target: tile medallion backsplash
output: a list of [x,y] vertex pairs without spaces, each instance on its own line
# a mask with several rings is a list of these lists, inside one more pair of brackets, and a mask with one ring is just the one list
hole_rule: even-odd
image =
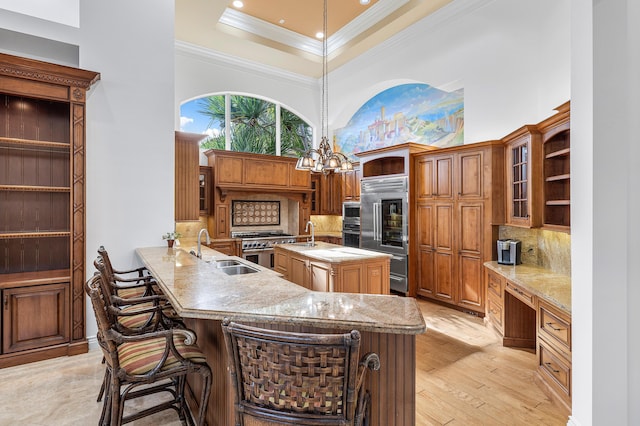
[[232,200],[232,226],[275,225],[280,225],[280,202],[272,200],[267,201],[257,200]]

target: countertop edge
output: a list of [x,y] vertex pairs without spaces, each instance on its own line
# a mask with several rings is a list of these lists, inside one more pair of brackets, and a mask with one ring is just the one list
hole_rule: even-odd
[[[412,321],[408,324],[391,324],[385,321],[351,321],[347,319],[334,319],[319,317],[304,317],[284,315],[282,316],[258,312],[245,312],[225,310],[205,310],[186,307],[181,304],[179,298],[174,295],[171,289],[163,280],[162,274],[155,268],[151,259],[146,256],[144,251],[148,249],[160,249],[166,252],[167,248],[148,247],[135,249],[136,254],[156,279],[161,289],[166,295],[179,315],[185,318],[220,320],[227,318],[238,321],[273,323],[284,324],[294,322],[298,325],[312,326],[323,328],[336,328],[343,329],[352,328],[364,331],[392,334],[421,334],[427,331],[427,326],[416,300],[411,298],[412,303],[405,300],[399,305],[399,309],[408,309],[417,314],[415,320],[419,316],[419,321]],[[302,293],[319,293],[298,286],[284,279],[281,275],[274,271],[269,270],[263,272],[275,275],[273,279],[282,280],[283,285],[292,285]],[[202,247],[203,253],[220,255],[220,257],[242,259],[232,256],[228,256],[207,247]],[[387,295],[354,295],[359,297],[370,298],[388,297],[395,298],[401,296]],[[346,293],[338,293],[335,295],[349,295]],[[393,315],[391,313],[387,313],[388,318]],[[204,262],[197,258],[197,262]],[[176,250],[185,250],[181,247]]]
[[[502,265],[495,261],[484,262],[484,266],[499,274],[508,280],[513,282],[529,291],[538,297],[542,298],[564,312],[571,314],[571,277],[567,275],[557,273],[541,267],[533,265]],[[532,273],[543,278],[547,278],[544,288],[527,278]],[[526,274],[521,272],[526,270]]]

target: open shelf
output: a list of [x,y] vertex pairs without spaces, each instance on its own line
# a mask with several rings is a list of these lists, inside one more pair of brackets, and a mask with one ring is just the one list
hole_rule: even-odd
[[15,286],[30,285],[39,285],[64,282],[70,281],[71,277],[71,271],[68,269],[59,269],[55,270],[50,270],[31,272],[27,272],[4,274],[0,274],[0,288],[7,288]]
[[27,139],[20,138],[0,137],[0,145],[7,144],[7,145],[24,146],[39,148],[62,149],[68,150],[70,147],[69,143]]
[[566,180],[570,179],[570,174],[561,174],[563,175],[550,176],[545,178],[545,181],[548,182],[552,182],[557,181]]
[[31,192],[70,192],[70,187],[37,186],[29,185],[0,185],[0,191],[15,191],[22,192],[26,191]]
[[564,157],[569,155],[570,153],[570,148],[563,148],[565,149],[560,149],[556,151],[552,151],[545,155],[545,159],[549,159],[557,157]]
[[45,238],[66,237],[70,237],[70,231],[43,231],[41,232],[20,232],[4,233],[0,233],[0,241],[1,239],[36,238]]
[[544,142],[544,162],[543,166],[544,180],[544,216],[543,220],[544,226],[553,227],[556,229],[568,229],[570,225],[570,131],[568,129],[555,134]]
[[569,206],[570,204],[570,200],[549,200],[544,203],[548,206]]

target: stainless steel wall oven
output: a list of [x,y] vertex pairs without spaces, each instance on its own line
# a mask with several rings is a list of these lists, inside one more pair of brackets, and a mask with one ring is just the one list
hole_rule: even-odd
[[360,202],[345,202],[343,205],[343,219],[342,238],[344,246],[355,247],[360,247]]

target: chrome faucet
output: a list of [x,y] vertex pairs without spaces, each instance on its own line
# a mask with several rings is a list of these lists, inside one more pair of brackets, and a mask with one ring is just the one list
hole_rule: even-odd
[[306,224],[304,232],[308,232],[309,225],[311,225],[311,239],[310,244],[311,246],[315,246],[315,226],[313,222],[309,221]]
[[211,242],[209,234],[207,228],[203,228],[199,231],[197,241],[197,256],[198,258],[202,258],[201,245],[201,238],[203,233],[205,233],[206,237],[206,244],[210,244]]

